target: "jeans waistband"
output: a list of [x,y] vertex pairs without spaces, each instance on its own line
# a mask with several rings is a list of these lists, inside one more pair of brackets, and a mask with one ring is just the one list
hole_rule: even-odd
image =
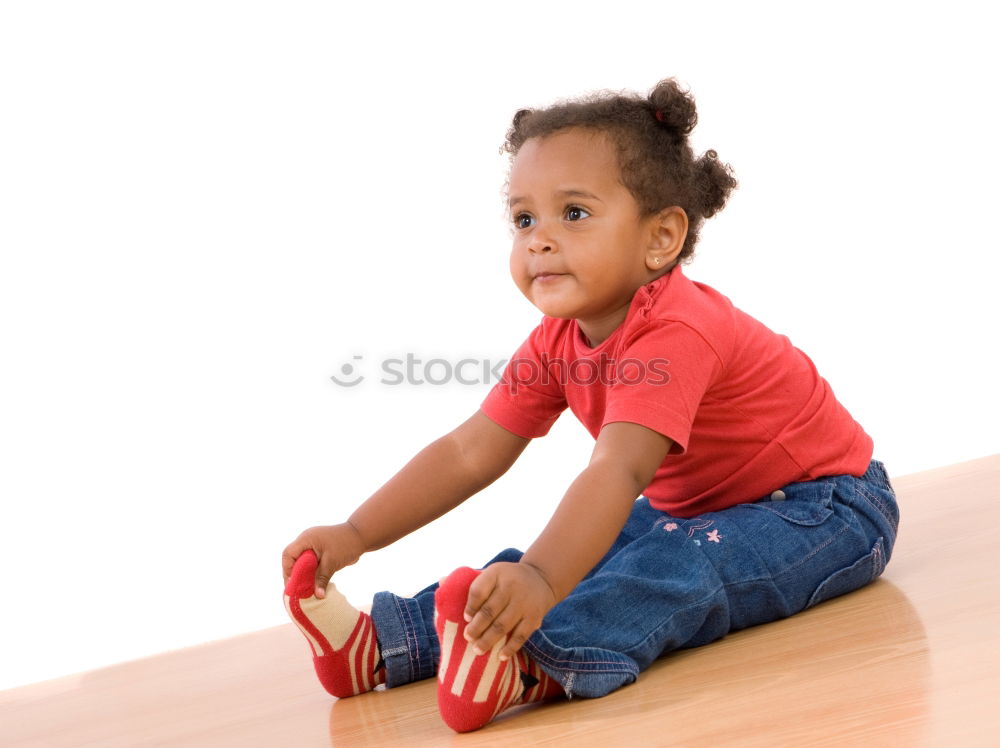
[[890,483],[887,472],[883,463],[873,459],[865,473],[861,477],[861,479],[872,482],[885,490],[895,493]]

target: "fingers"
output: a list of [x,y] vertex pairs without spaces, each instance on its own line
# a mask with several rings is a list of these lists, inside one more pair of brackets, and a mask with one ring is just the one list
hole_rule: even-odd
[[532,625],[523,618],[514,628],[509,637],[499,656],[501,660],[506,660],[514,655],[522,646],[536,629],[537,625]]
[[311,550],[315,553],[319,562],[314,579],[315,595],[321,599],[325,597],[325,590],[336,568],[332,553],[326,552],[321,552],[315,545],[307,539],[299,538],[283,550],[282,559],[283,576],[286,585],[291,574],[293,566],[302,553]]
[[332,553],[321,553],[310,545],[296,541],[287,547],[282,555],[282,562],[284,581],[287,585],[293,566],[302,553],[311,550],[315,553],[318,559],[318,564],[314,578],[314,593],[317,598],[323,599],[328,585],[333,574],[337,569]]
[[472,621],[475,616],[490,597],[496,587],[497,577],[495,568],[487,567],[476,578],[470,586],[464,613],[464,618],[467,623]]
[[315,577],[315,596],[320,599],[325,598],[326,589],[334,572],[336,569],[330,560],[331,554],[327,553],[320,557]]
[[506,659],[516,652],[534,629],[522,621],[522,612],[517,606],[511,605],[510,595],[497,585],[495,575],[486,573],[491,570],[487,569],[471,585],[465,612],[465,617],[468,624],[464,632],[465,639],[471,643],[474,651],[478,654],[482,654],[490,650],[497,641],[507,638],[508,633],[516,632],[518,639],[509,639],[501,653],[501,659]]
[[499,655],[501,660],[507,660],[517,652],[538,626],[522,616],[522,612],[517,606],[509,605],[491,620],[487,621],[489,614],[488,605],[480,610],[465,631],[465,637],[471,644],[474,651],[480,655],[492,649],[498,641],[505,641]]
[[292,571],[295,562],[303,551],[311,547],[298,539],[287,546],[282,553],[282,565],[284,582],[287,583]]
[[514,620],[516,612],[510,608],[506,608],[498,615],[490,619],[491,614],[487,606],[479,611],[465,631],[465,639],[471,643],[476,654],[483,654],[493,648],[496,642],[507,638],[507,634],[511,631],[520,623],[520,619]]
[[467,625],[464,630],[464,637],[477,654],[484,654],[500,642],[499,657],[505,660],[513,656],[540,625],[546,613],[554,604],[550,587],[536,572],[518,563],[499,562],[486,567],[470,586],[464,614]]

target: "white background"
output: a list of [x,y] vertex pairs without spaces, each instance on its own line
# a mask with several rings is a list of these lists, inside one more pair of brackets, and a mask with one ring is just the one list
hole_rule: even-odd
[[[689,276],[713,286],[805,350],[876,443],[876,455],[897,475],[996,453],[997,437],[997,137],[995,40],[979,5],[743,3],[691,9],[692,3],[371,4],[200,2],[5,3],[0,8],[0,600],[0,688],[13,686],[283,623],[279,551],[306,526],[340,521],[421,447],[473,413],[487,386],[384,386],[378,362],[391,356],[505,358],[540,318],[507,276],[508,233],[500,201],[507,160],[497,153],[513,111],[601,88],[647,90],[662,77],[675,76],[694,90],[702,119],[693,140],[733,164],[741,185],[724,212],[707,224]],[[589,453],[590,438],[568,413],[502,480],[441,521],[338,574],[340,587],[359,604],[380,588],[410,593],[460,565],[479,565],[503,547],[529,545]],[[346,362],[368,378],[352,389],[330,381]]]

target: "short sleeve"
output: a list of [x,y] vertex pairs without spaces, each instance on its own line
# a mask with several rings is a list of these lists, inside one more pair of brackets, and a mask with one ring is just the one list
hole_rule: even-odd
[[551,376],[545,364],[550,358],[546,353],[544,328],[540,324],[516,351],[506,366],[500,381],[494,386],[480,406],[485,415],[502,427],[524,438],[535,438],[546,434],[567,405],[563,386],[558,376]]
[[618,357],[615,381],[608,390],[605,412],[602,425],[613,422],[630,422],[645,426],[671,439],[676,445],[671,451],[674,455],[686,451],[693,423],[703,397],[722,370],[722,363],[717,353],[701,334],[684,322],[664,321],[645,330],[627,345]]

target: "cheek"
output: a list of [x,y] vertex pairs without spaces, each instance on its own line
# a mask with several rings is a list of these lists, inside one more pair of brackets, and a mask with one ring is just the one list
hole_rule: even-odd
[[514,281],[520,286],[524,268],[524,263],[521,255],[515,245],[512,250],[509,257],[509,271]]

